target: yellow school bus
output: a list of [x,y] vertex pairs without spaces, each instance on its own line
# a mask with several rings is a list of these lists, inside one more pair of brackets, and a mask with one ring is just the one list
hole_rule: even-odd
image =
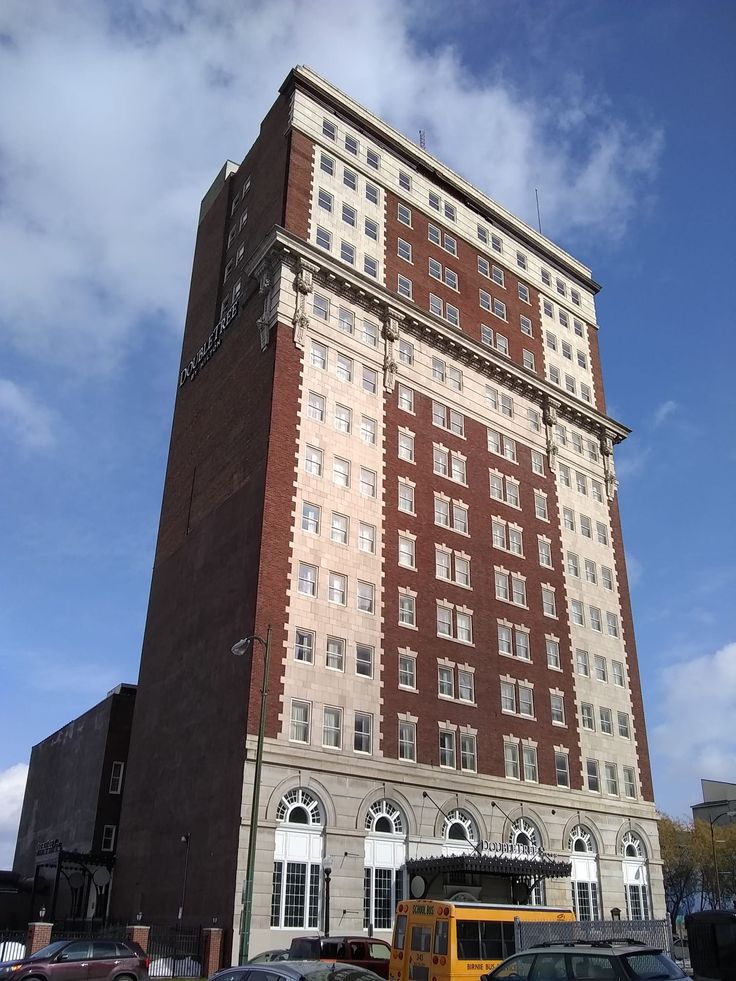
[[399,903],[396,910],[388,981],[479,981],[479,976],[500,964],[504,958],[515,952],[514,933],[514,919],[546,921],[575,920],[572,910],[556,907],[458,903],[435,900],[410,900]]

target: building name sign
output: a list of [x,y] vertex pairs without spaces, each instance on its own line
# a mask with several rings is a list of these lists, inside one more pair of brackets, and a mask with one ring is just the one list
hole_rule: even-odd
[[198,350],[194,356],[182,370],[180,374],[179,385],[180,389],[188,380],[193,380],[219,347],[226,331],[238,312],[238,301],[236,300],[225,313],[215,326],[206,340]]
[[55,839],[49,839],[39,842],[36,849],[36,855],[41,856],[55,853],[61,850],[62,842],[57,838]]
[[485,854],[496,856],[534,858],[541,858],[545,856],[544,850],[538,846],[497,842],[493,842],[483,839],[480,843],[480,851]]

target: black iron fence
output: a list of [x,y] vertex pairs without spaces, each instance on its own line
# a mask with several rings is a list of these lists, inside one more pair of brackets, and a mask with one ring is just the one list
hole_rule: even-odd
[[150,978],[199,978],[203,976],[203,933],[200,927],[188,928],[176,926],[151,925],[147,952],[150,958],[149,973]]
[[128,924],[96,921],[67,920],[53,923],[51,939],[56,940],[66,939],[71,940],[100,939],[125,940],[128,935]]
[[661,920],[603,920],[581,921],[523,921],[515,919],[515,938],[517,950],[523,950],[542,943],[580,941],[605,941],[630,939],[662,948],[666,952],[672,953],[672,933],[669,919]]
[[9,930],[7,931],[0,931],[0,962],[8,961],[25,957],[26,947],[26,930]]

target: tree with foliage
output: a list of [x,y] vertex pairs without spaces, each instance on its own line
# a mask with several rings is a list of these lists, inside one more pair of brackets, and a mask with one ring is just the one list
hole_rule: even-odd
[[663,863],[663,875],[666,905],[673,929],[678,915],[691,912],[695,908],[701,889],[701,875],[700,850],[696,848],[696,835],[692,823],[662,815],[660,819],[659,826],[660,847]]

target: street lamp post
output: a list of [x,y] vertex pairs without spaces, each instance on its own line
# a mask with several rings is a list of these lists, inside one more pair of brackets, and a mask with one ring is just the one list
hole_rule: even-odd
[[268,685],[271,635],[271,627],[269,624],[265,640],[255,635],[245,638],[234,645],[231,650],[234,655],[241,656],[252,647],[254,642],[259,642],[264,650],[264,661],[256,755],[254,774],[245,878],[243,888],[239,961],[241,965],[247,962],[249,953],[249,942],[252,913],[253,882],[255,862],[259,805]]
[[713,818],[709,818],[712,851],[714,867],[716,890],[717,909],[721,909],[722,903],[720,884],[720,879],[717,861],[716,844],[714,833],[714,827],[721,818],[726,817],[732,818],[736,816],[736,810],[728,810],[720,813]]
[[332,869],[330,860],[326,858],[323,863],[324,889],[324,936],[329,938],[330,922],[330,889]]
[[190,844],[190,833],[181,834],[180,842],[185,844],[185,853],[181,899],[177,918],[180,924],[182,920],[186,898],[188,872],[188,868]]

